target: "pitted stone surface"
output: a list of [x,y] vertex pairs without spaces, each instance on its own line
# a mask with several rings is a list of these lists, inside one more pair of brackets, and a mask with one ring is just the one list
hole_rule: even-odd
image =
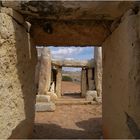
[[95,47],[94,50],[95,64],[95,84],[97,92],[97,94],[100,98],[102,95],[102,72],[103,74],[102,70],[103,72],[102,63],[102,47]]
[[92,92],[92,90],[88,90],[86,94],[86,100],[89,101],[96,101],[97,95],[97,91],[93,90]]
[[0,134],[0,138],[2,139],[15,138],[13,139],[24,138],[28,138],[32,131],[33,123],[35,112],[34,103],[35,105],[35,92],[34,79],[36,59],[36,51],[34,47],[33,49],[30,43],[30,35],[28,34],[23,26],[18,24],[12,17],[4,13],[0,13],[0,80]]
[[98,46],[102,45],[103,41],[111,34],[110,28],[113,21],[120,18],[129,8],[135,9],[139,2],[129,1],[124,1],[126,2],[120,1],[109,2],[97,1],[80,1],[82,2],[74,1],[27,1],[10,1],[6,0],[2,1],[2,5],[6,7],[11,7],[15,10],[23,14],[26,20],[32,23],[32,28],[31,32],[34,39],[36,45],[54,45],[71,46],[75,45],[80,46],[94,45]]
[[55,111],[56,107],[54,103],[53,102],[49,102],[45,103],[41,102],[40,103],[36,103],[35,108],[37,112],[46,112],[44,111],[48,112],[52,112]]
[[48,95],[36,95],[36,102],[50,102],[50,96]]

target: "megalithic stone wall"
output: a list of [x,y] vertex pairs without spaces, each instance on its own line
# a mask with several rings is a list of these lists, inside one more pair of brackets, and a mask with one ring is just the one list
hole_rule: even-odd
[[107,38],[103,44],[103,128],[104,138],[110,138],[133,139],[140,138],[140,16],[135,14],[131,14],[126,13],[126,14],[122,21],[116,30]]
[[32,132],[33,128],[34,119],[35,113],[35,96],[36,94],[34,81],[35,75],[35,67],[37,60],[35,47],[33,47],[30,41],[30,36],[27,29],[28,25],[20,14],[15,11],[7,8],[2,10],[0,13],[0,138],[3,139],[11,138],[15,139],[22,138],[29,138]]

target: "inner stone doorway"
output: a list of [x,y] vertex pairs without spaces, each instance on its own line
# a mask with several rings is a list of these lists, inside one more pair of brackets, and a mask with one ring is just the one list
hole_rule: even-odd
[[[52,62],[52,67],[55,72],[51,74],[53,75],[57,75],[52,77],[53,81],[56,81],[56,92],[58,88],[57,84],[58,84],[59,81],[59,94],[55,93],[57,94],[59,98],[55,101],[56,108],[54,112],[36,112],[35,122],[34,129],[33,138],[61,139],[81,139],[85,138],[89,139],[94,138],[101,138],[102,136],[102,105],[100,104],[91,104],[91,101],[87,100],[86,98],[86,94],[88,90],[92,91],[97,90],[93,87],[94,73],[94,65],[90,65],[90,63],[95,63],[92,59],[94,55],[94,52],[90,50],[90,52],[92,55],[89,60],[85,60],[84,56],[81,60],[71,59],[59,60],[61,59],[55,59],[54,60],[53,55],[51,60]],[[73,75],[70,75],[70,71],[74,73],[78,73],[78,78],[72,74]],[[63,51],[67,49],[65,46],[65,49],[60,52],[65,52],[67,56],[68,55],[68,51]],[[56,53],[53,52],[56,56],[59,51],[58,49]],[[76,48],[75,53],[77,55],[78,48],[77,50]],[[83,51],[83,55],[87,52]],[[72,69],[76,67],[76,70]],[[88,51],[88,55],[90,55],[89,53]]]
[[81,97],[81,68],[64,67],[63,69],[62,67],[62,98],[65,99],[77,99]]

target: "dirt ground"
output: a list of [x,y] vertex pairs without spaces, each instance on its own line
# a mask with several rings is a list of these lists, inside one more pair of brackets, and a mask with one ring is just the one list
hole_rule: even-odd
[[[56,108],[55,112],[43,112],[37,113],[36,112],[34,129],[33,138],[38,139],[85,139],[102,138],[102,106],[100,105],[91,105],[87,104],[89,105],[57,105]],[[64,82],[62,84],[62,90],[65,94],[63,95],[61,99],[70,100],[75,100],[80,101],[78,100],[83,100],[80,95],[80,83]]]
[[55,112],[48,112],[40,113],[36,113],[34,130],[33,137],[33,138],[38,139],[38,138],[41,139],[86,139],[101,138],[102,136],[102,129],[101,131],[102,125],[101,127],[102,122],[101,115],[102,117],[101,106],[102,105],[60,105],[62,106],[57,106],[57,108]]
[[81,91],[81,87],[80,83],[78,83],[70,82],[62,81],[62,94],[65,93],[80,93]]

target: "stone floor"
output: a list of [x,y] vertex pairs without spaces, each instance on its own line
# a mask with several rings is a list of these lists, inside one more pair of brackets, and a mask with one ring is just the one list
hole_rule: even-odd
[[102,129],[101,131],[102,125],[102,116],[101,105],[57,105],[56,107],[56,111],[54,112],[44,112],[36,113],[34,129],[33,138],[38,139],[84,139],[102,138]]

